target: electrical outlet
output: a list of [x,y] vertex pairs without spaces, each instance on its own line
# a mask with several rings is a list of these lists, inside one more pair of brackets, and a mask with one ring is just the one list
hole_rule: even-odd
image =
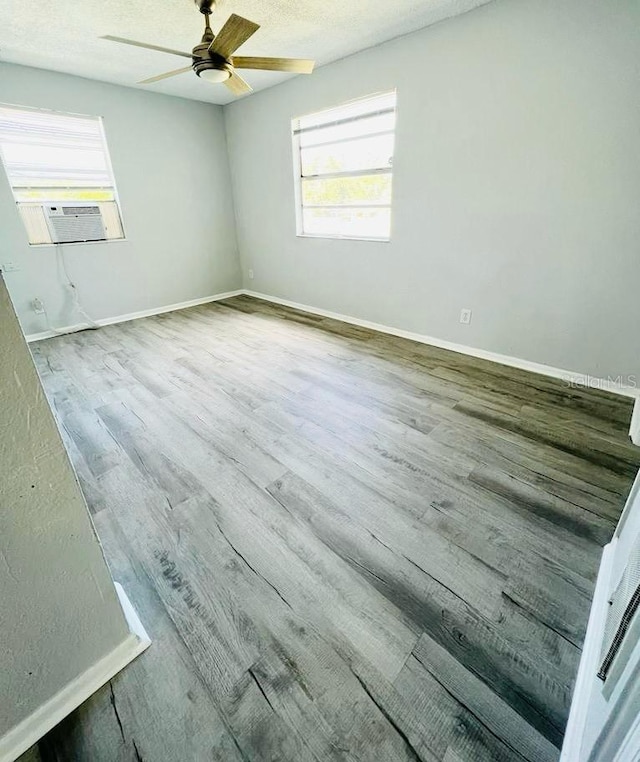
[[253,279],[254,277],[254,273],[253,269],[249,269],[248,271],[248,275],[249,279]]
[[18,263],[14,262],[5,262],[0,265],[0,269],[4,272],[12,272],[19,271],[20,267]]
[[44,304],[40,298],[36,298],[31,301],[32,308],[35,314],[45,314],[45,309]]
[[463,308],[460,313],[460,318],[459,322],[462,324],[467,325],[471,324],[472,310],[467,308]]

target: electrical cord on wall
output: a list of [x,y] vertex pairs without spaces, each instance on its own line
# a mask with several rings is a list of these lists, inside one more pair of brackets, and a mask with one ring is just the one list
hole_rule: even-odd
[[96,329],[100,327],[85,311],[80,302],[79,294],[76,286],[69,274],[65,257],[64,247],[60,244],[56,244],[56,248],[59,254],[63,270],[69,286],[72,292],[74,301],[74,306],[78,314],[80,314],[87,322],[89,328]]
[[[57,257],[69,287],[73,296],[73,305],[76,312],[86,320],[87,325],[77,329],[78,331],[85,330],[94,330],[100,327],[87,313],[82,306],[77,288],[69,273],[67,266],[63,244],[57,243],[55,245]],[[56,328],[52,326],[46,308],[43,303],[41,305],[48,329],[52,332],[61,335],[69,333],[71,331]]]

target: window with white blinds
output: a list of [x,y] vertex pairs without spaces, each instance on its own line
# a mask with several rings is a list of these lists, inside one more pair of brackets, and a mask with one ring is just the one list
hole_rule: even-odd
[[31,244],[53,244],[51,218],[62,210],[71,217],[81,206],[86,213],[90,206],[101,219],[102,240],[123,239],[124,235],[117,195],[101,118],[92,116],[66,114],[37,109],[0,104],[0,156],[18,208]]
[[389,241],[391,232],[392,188],[392,170],[395,140],[396,110],[396,92],[392,91],[358,100],[338,107],[294,119],[292,123],[297,197],[297,235]]

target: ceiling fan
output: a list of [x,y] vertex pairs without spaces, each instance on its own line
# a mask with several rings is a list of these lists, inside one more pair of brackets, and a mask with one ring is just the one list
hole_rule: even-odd
[[192,59],[192,65],[143,80],[136,84],[149,84],[193,70],[201,78],[213,83],[224,83],[234,95],[238,96],[252,91],[251,86],[237,73],[236,69],[256,69],[303,74],[311,74],[315,64],[313,60],[301,59],[233,56],[233,53],[259,29],[259,25],[236,14],[231,15],[218,34],[214,35],[209,23],[209,17],[215,4],[215,0],[195,0],[205,18],[205,30],[200,43],[194,47],[191,54],[155,45],[108,35],[101,38],[108,40],[185,57]]

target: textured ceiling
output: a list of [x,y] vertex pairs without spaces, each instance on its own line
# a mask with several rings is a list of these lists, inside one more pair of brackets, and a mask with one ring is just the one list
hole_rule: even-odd
[[[132,86],[138,80],[188,65],[187,59],[163,53],[131,47],[99,39],[103,35],[119,36],[189,52],[200,40],[203,28],[203,18],[192,0],[160,0],[154,4],[136,0],[56,0],[34,5],[23,0],[0,0],[0,61],[9,62],[69,73],[97,80]],[[260,23],[261,29],[239,50],[237,54],[313,58],[321,65],[484,4],[490,0],[220,0],[210,20],[215,33],[232,12]],[[201,81],[191,71],[179,76],[144,88],[152,91],[220,104],[233,100],[226,87]],[[243,75],[256,91],[278,83],[293,75],[266,72],[243,71]]]

